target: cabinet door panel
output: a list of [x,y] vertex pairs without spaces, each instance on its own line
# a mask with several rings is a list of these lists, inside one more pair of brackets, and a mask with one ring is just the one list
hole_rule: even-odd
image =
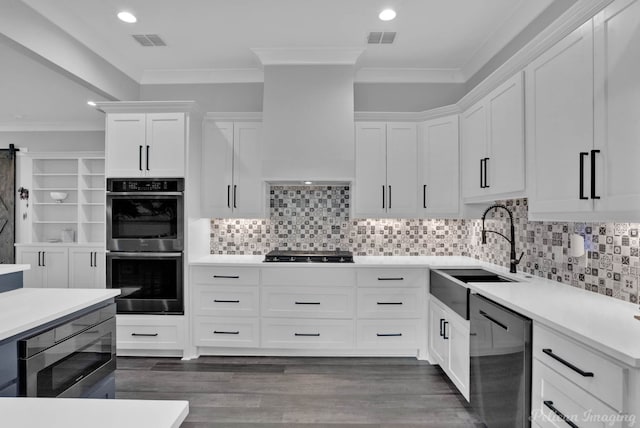
[[183,113],[151,113],[146,115],[146,133],[148,152],[145,147],[145,166],[146,174],[155,177],[184,177],[185,143],[185,119]]
[[203,127],[202,184],[201,182],[203,211],[207,216],[227,218],[231,216],[232,209],[231,194],[232,190],[233,152],[233,122],[219,122],[205,121]]
[[111,114],[107,115],[106,131],[106,164],[108,177],[133,177],[143,175],[144,161],[143,157],[146,143],[146,114],[135,114]]
[[21,248],[19,247],[17,251],[17,264],[29,264],[32,268],[23,272],[23,288],[34,288],[43,287],[43,273],[44,269],[40,267],[41,261],[41,250],[34,248]]
[[431,299],[429,306],[429,346],[429,351],[431,362],[435,364],[439,364],[444,370],[446,351],[445,343],[442,336],[442,328],[443,324],[446,319],[445,311]]
[[234,128],[233,188],[232,190],[235,215],[247,218],[263,217],[265,208],[265,191],[262,179],[261,148],[261,123],[235,123]]
[[577,212],[591,210],[593,205],[590,200],[581,200],[579,196],[580,182],[584,183],[584,195],[588,195],[589,171],[588,159],[584,159],[584,175],[580,177],[580,152],[588,153],[593,145],[593,48],[592,25],[590,20],[531,63],[526,71],[527,97],[527,168],[530,173],[529,208],[532,213]]
[[43,285],[48,288],[67,288],[69,283],[68,270],[68,252],[66,248],[46,247],[48,248],[43,248],[44,253],[43,258],[43,262],[45,269]]
[[459,210],[459,144],[458,115],[426,122],[422,125],[421,140],[421,165],[420,169],[422,176],[420,183],[423,187],[418,189],[419,195],[418,200],[422,202],[422,210],[424,214],[436,215],[441,214],[457,214]]
[[69,249],[69,288],[94,288],[96,272],[93,266],[93,261],[94,251],[90,248]]
[[640,123],[637,119],[637,113],[640,109],[640,56],[637,51],[640,44],[640,33],[637,28],[640,21],[640,1],[636,0],[615,1],[596,17],[595,40],[595,134],[595,149],[601,150],[597,156],[597,184],[596,193],[601,199],[595,201],[597,211],[631,212],[638,216],[640,212],[640,170],[637,166],[640,155]]
[[448,341],[449,351],[448,356],[449,377],[458,388],[464,397],[469,400],[470,359],[469,338],[469,326],[460,320],[456,319],[455,315],[449,315],[446,332],[449,338]]
[[481,187],[481,160],[486,156],[487,136],[487,124],[486,109],[483,103],[480,102],[463,113],[461,126],[462,130],[461,155],[462,160],[461,165],[462,171],[462,188],[463,198],[471,198],[481,196],[485,193],[485,189]]
[[356,128],[356,174],[354,195],[356,216],[370,217],[381,217],[385,215],[386,211],[386,125],[382,123],[357,123]]
[[417,187],[418,183],[417,164],[417,130],[415,124],[388,123],[387,128],[387,201],[388,215],[395,217],[416,217],[418,210]]

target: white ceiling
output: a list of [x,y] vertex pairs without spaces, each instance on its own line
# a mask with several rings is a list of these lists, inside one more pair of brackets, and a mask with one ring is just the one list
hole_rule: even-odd
[[[28,5],[140,83],[180,81],[180,72],[234,70],[238,74],[260,69],[260,63],[250,48],[308,48],[312,47],[351,48],[366,48],[357,63],[357,69],[369,76],[377,69],[399,71],[406,70],[412,80],[421,78],[434,79],[434,70],[441,72],[436,79],[465,81],[554,0],[216,0],[22,0]],[[397,31],[397,37],[394,45],[366,45],[366,35],[371,31]],[[132,39],[131,34],[158,34],[166,41],[167,47],[142,48]],[[388,6],[395,7],[399,16],[386,24],[377,18],[379,11]],[[124,24],[114,16],[123,9],[133,12],[138,18],[137,24]]]

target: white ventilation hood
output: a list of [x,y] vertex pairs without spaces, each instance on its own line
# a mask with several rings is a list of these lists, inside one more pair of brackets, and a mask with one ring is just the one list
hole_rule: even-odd
[[355,146],[354,137],[354,64],[363,49],[314,49],[310,50],[254,49],[264,66],[263,134],[263,176],[267,182],[300,182],[306,180],[328,182],[348,182],[353,179]]

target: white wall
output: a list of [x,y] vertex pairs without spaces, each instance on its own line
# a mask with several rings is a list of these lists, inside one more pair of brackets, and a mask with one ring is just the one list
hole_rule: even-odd
[[14,144],[16,148],[26,149],[30,152],[84,151],[99,151],[104,152],[105,136],[104,131],[55,131],[37,132],[0,132],[0,148],[7,148],[10,144]]

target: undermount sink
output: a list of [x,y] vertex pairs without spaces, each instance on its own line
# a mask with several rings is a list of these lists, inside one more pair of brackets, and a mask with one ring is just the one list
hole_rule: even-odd
[[515,280],[499,275],[493,272],[482,269],[440,269],[440,271],[456,279],[465,283],[480,282],[489,283],[512,282],[516,282]]

